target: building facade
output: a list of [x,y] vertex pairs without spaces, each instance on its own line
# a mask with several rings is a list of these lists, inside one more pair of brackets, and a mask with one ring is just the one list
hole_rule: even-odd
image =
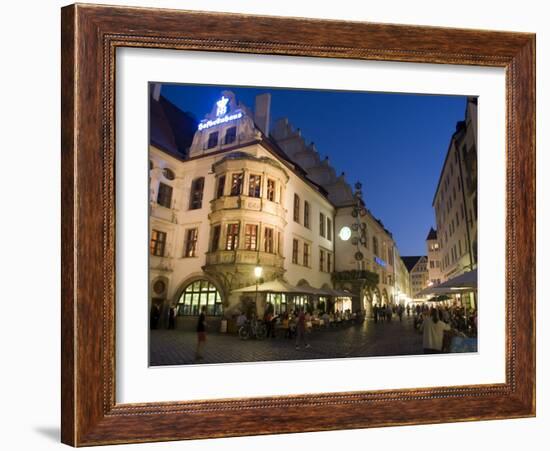
[[437,237],[439,245],[441,281],[445,281],[477,267],[477,98],[469,98],[466,106],[465,120],[457,123],[456,131],[451,138],[446,157],[441,172],[433,202],[437,227]]
[[428,261],[428,256],[406,256],[402,258],[405,265],[408,269],[410,274],[410,288],[411,296],[414,301],[422,301],[426,300],[425,297],[417,295],[419,292],[428,286],[429,282]]
[[432,227],[427,236],[426,241],[428,264],[428,284],[433,285],[439,285],[443,280],[441,272],[440,247],[436,231]]
[[[251,307],[260,315],[269,303],[278,312],[311,302],[310,297],[268,294],[259,297],[234,291],[261,282],[283,280],[292,285],[327,291],[332,289],[349,290],[351,296],[339,306],[355,310],[370,310],[372,303],[395,303],[400,295],[410,292],[401,268],[396,268],[395,259],[401,260],[393,237],[365,206],[359,186],[353,190],[342,175],[338,176],[326,159],[321,160],[313,144],[306,144],[300,133],[285,120],[278,121],[270,131],[270,96],[265,94],[257,97],[254,112],[239,102],[232,92],[224,91],[207,116],[199,123],[185,157],[151,142],[149,149],[150,163],[150,303],[159,305],[165,312],[170,305],[177,305],[180,317],[195,317],[204,304],[209,316],[227,317]],[[263,268],[260,281],[254,274],[255,267]],[[326,303],[343,301],[319,296]]]

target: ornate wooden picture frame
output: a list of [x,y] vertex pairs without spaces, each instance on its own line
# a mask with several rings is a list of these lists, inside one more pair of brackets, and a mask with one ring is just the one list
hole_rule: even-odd
[[[71,4],[62,9],[62,442],[75,446],[158,441],[463,421],[535,416],[535,38],[533,34],[225,14]],[[506,382],[501,384],[405,389],[291,396],[127,404],[118,404],[115,398],[115,132],[115,50],[122,47],[304,56],[497,67],[506,69]]]

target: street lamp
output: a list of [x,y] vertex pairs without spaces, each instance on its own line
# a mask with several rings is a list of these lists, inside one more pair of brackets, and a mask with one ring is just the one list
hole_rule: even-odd
[[255,300],[255,307],[257,313],[258,307],[258,287],[259,279],[261,278],[263,270],[261,266],[256,266],[254,269],[254,274],[256,283]]

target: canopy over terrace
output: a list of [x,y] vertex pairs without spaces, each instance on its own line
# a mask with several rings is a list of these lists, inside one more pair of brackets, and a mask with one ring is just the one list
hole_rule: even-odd
[[477,290],[477,269],[475,269],[450,279],[443,283],[435,286],[428,287],[420,291],[416,296],[437,295],[473,291]]
[[[336,290],[328,288],[316,288],[306,285],[295,286],[283,280],[275,280],[256,285],[253,285],[233,290],[232,293],[242,294],[251,293],[263,293],[269,295],[287,295],[294,299],[294,304],[301,305],[306,301],[306,297],[314,296],[319,298],[326,297],[330,297],[336,300],[343,298],[350,298],[356,296],[347,290]],[[286,299],[284,300],[278,300],[286,306]]]

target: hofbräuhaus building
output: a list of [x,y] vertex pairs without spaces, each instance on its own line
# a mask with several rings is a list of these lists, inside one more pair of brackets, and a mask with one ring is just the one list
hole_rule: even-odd
[[[158,86],[151,100],[151,110],[162,112],[152,116],[149,152],[150,210],[150,303],[160,305],[165,312],[170,305],[178,305],[179,325],[197,315],[204,304],[210,317],[229,318],[237,312],[252,309],[261,315],[267,307],[279,313],[299,307],[335,310],[368,311],[373,303],[402,302],[406,289],[396,285],[394,262],[399,256],[392,236],[365,206],[359,188],[352,189],[342,174],[338,176],[327,160],[321,160],[314,146],[306,143],[299,132],[284,119],[276,122],[270,131],[270,95],[257,96],[254,111],[239,102],[231,91],[223,91],[207,116],[197,124],[189,148],[178,152],[178,144],[183,138],[177,129],[183,118],[174,119],[174,114],[184,114],[158,94]],[[255,293],[254,286],[259,286],[260,294]],[[274,287],[267,292],[265,286]]]

